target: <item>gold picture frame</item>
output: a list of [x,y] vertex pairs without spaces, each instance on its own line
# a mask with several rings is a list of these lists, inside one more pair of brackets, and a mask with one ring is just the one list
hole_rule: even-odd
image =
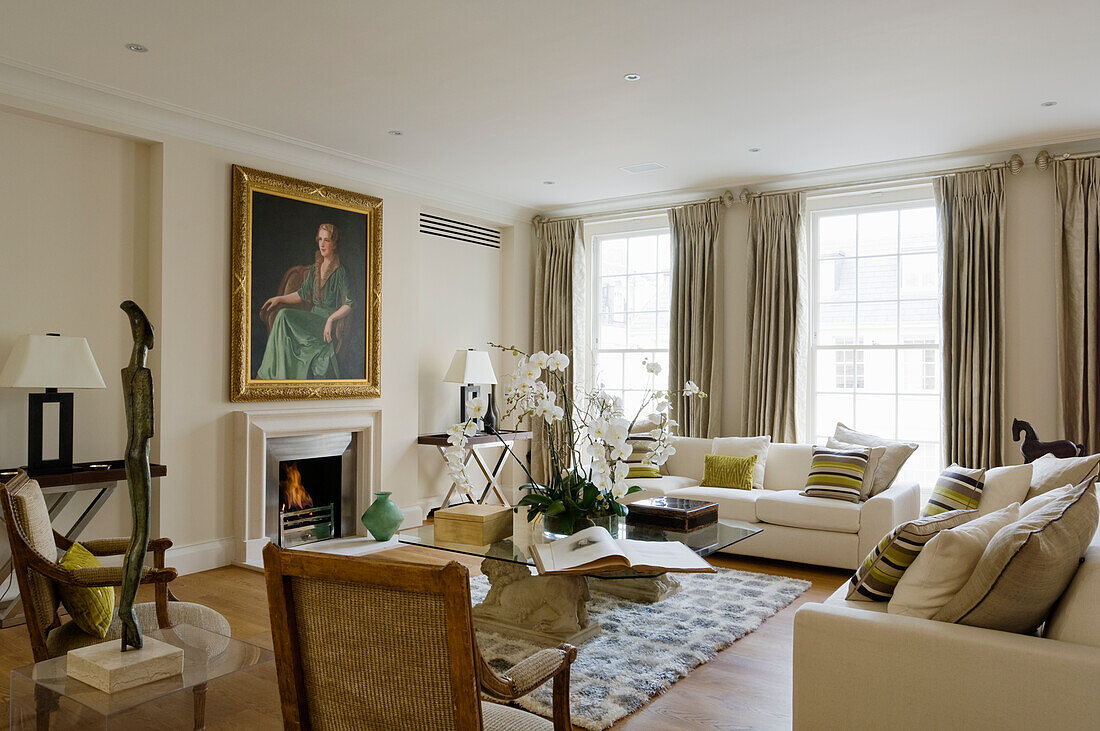
[[232,247],[230,400],[234,402],[321,399],[378,398],[381,394],[381,331],[382,199],[246,167],[232,165]]

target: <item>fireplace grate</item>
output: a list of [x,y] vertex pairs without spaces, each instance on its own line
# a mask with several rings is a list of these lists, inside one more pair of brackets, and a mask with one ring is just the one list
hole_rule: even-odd
[[284,548],[325,540],[333,537],[334,515],[334,507],[332,503],[324,506],[318,506],[292,511],[285,511],[280,513],[279,533],[279,545]]

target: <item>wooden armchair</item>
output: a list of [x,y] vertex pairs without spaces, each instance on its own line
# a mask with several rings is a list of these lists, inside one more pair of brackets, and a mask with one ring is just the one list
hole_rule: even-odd
[[[12,555],[13,571],[16,575],[35,663],[66,654],[69,650],[121,637],[120,623],[115,615],[105,639],[84,633],[72,620],[62,624],[58,616],[59,598],[57,584],[80,587],[118,587],[123,583],[122,567],[67,569],[57,563],[58,549],[65,550],[72,545],[71,541],[53,530],[45,500],[37,483],[21,471],[0,489],[0,497]],[[167,537],[150,540],[148,547],[153,556],[153,567],[144,567],[140,583],[154,585],[155,602],[135,604],[134,608],[142,627],[149,628],[155,623],[162,628],[188,623],[224,635],[230,635],[229,623],[217,612],[201,605],[178,601],[168,586],[177,575],[176,569],[165,567],[165,552],[173,544]],[[81,540],[81,544],[95,556],[123,555],[129,546],[129,538]]]
[[[276,294],[280,296],[296,292],[300,289],[308,274],[310,265],[295,265],[286,270],[281,280]],[[271,309],[259,315],[260,319],[266,324],[269,333],[274,324],[275,317],[281,309],[294,309],[309,310],[312,306],[312,302],[304,301],[300,304],[296,305],[277,304]],[[348,316],[335,323],[333,334],[334,352],[340,354],[350,320]]]
[[[432,566],[370,558],[343,557],[283,550],[270,543],[263,553],[285,729],[337,728],[502,730],[571,729],[569,705],[569,672],[577,650],[567,644],[538,652],[500,676],[479,654],[473,627],[468,572],[460,563]],[[553,678],[553,723],[517,708],[479,700],[481,691],[501,700],[515,700]]]

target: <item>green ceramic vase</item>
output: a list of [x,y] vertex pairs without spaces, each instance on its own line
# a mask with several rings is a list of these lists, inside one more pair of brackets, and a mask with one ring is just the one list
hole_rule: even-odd
[[378,541],[388,541],[393,535],[404,519],[404,515],[400,508],[390,499],[390,492],[378,492],[374,501],[361,517],[361,522],[371,535]]

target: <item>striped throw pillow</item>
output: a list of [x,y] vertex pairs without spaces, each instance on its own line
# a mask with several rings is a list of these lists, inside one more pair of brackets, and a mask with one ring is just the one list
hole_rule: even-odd
[[702,486],[730,488],[748,490],[753,489],[753,476],[758,456],[741,457],[707,454],[704,463],[704,474],[701,484]]
[[861,488],[865,472],[868,468],[870,453],[870,448],[831,449],[814,446],[810,469],[803,495],[836,499],[857,503],[861,500]]
[[932,539],[938,532],[961,525],[978,516],[978,510],[958,510],[920,518],[901,524],[883,538],[869,554],[850,580],[850,587],[846,598],[850,600],[871,601],[889,601],[903,574],[916,558],[926,543]]
[[936,483],[931,496],[921,513],[922,518],[954,510],[970,510],[978,507],[983,490],[985,470],[965,468],[953,463],[940,476]]

